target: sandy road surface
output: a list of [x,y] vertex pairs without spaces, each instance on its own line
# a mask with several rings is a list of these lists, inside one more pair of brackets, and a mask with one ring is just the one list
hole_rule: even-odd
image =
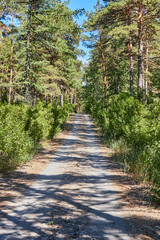
[[51,239],[77,239],[97,239],[101,240],[106,239],[133,239],[129,235],[130,230],[127,225],[127,211],[124,211],[123,205],[119,197],[117,189],[111,181],[111,170],[107,163],[107,159],[105,156],[105,152],[101,146],[88,116],[84,115],[77,115],[75,124],[73,130],[62,143],[59,149],[54,153],[53,157],[48,165],[41,174],[37,180],[28,190],[23,198],[14,200],[10,206],[6,206],[0,213],[0,240],[9,239],[13,240],[24,239],[40,239],[44,240]]

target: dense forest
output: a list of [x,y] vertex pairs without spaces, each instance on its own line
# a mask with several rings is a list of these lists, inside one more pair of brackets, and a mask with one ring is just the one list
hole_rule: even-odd
[[[152,191],[153,197],[160,198],[160,101],[159,97],[160,91],[160,26],[159,22],[160,16],[160,0],[103,0],[102,4],[98,0],[94,12],[86,13],[87,19],[83,25],[83,29],[76,23],[76,17],[82,14],[83,10],[71,11],[68,6],[68,2],[56,0],[2,0],[0,4],[0,122],[0,170],[4,171],[14,167],[22,161],[27,161],[35,151],[37,145],[41,140],[53,137],[77,103],[80,100],[81,109],[92,116],[100,127],[109,146],[114,149],[122,163],[125,171],[132,173],[138,181],[144,182]],[[83,39],[84,44],[90,49],[90,60],[84,66],[78,57],[83,53],[78,48],[79,42]]]
[[0,4],[0,102],[0,168],[2,172],[13,168],[22,161],[28,160],[34,152],[39,142],[48,138],[52,138],[59,129],[73,109],[81,83],[82,72],[81,68],[82,64],[77,57],[82,53],[77,48],[80,40],[81,30],[75,20],[82,11],[71,11],[66,3],[56,0],[19,0],[15,1],[9,0],[2,0]]
[[89,63],[85,68],[84,80],[85,84],[84,89],[84,98],[86,111],[90,113],[101,127],[107,141],[117,154],[122,161],[125,171],[130,172],[134,175],[136,179],[146,183],[152,190],[154,196],[160,196],[160,101],[159,97],[160,91],[160,25],[159,21],[160,13],[160,0],[123,0],[117,1],[104,1],[103,5],[98,1],[94,12],[88,14],[88,20],[84,23],[85,39],[86,43],[91,50],[91,58]]

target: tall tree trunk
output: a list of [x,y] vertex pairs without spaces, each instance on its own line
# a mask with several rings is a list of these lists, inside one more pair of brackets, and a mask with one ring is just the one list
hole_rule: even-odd
[[61,85],[61,92],[60,101],[62,108],[64,105],[64,98],[63,89],[63,85]]
[[32,95],[33,95],[32,98],[33,98],[32,105],[35,106],[37,102],[37,92],[34,88]]
[[45,100],[47,106],[48,104],[48,94],[45,94]]
[[50,103],[51,105],[53,101],[53,97],[51,93],[50,95]]
[[107,69],[105,61],[105,57],[103,49],[102,35],[100,30],[99,29],[99,33],[100,47],[101,51],[102,63],[103,79],[103,84],[105,92],[106,104],[108,107],[108,86],[107,73]]
[[56,97],[55,104],[56,108],[58,105],[58,97]]
[[130,90],[133,94],[134,88],[133,89],[134,85],[133,70],[133,63],[132,48],[132,44],[130,41],[130,48],[131,50],[129,58],[130,66]]
[[115,89],[115,94],[118,94],[119,92],[119,75],[117,74],[115,75],[114,75]]
[[[11,83],[12,85],[13,79],[13,34],[12,32],[11,40],[11,44],[10,55],[11,53],[10,58],[10,77],[9,82],[10,84],[9,89],[8,100],[9,104],[11,102],[12,90]],[[14,15],[12,11],[12,26],[13,28],[14,20]]]
[[65,100],[67,100],[67,103],[69,101],[68,90],[66,88],[65,93]]
[[138,41],[139,45],[138,54],[138,93],[140,97],[142,93],[142,92],[144,89],[144,82],[143,65],[143,43],[142,34],[143,18],[143,6],[142,1],[139,1],[138,12]]
[[146,69],[145,84],[145,88],[146,96],[148,93],[148,78],[149,64],[149,50],[148,35],[148,28],[146,31]]
[[30,48],[31,32],[31,20],[32,4],[32,0],[29,0],[28,13],[28,24],[27,39],[27,51],[26,72],[26,83],[25,98],[25,103],[28,104],[30,100]]
[[[0,100],[2,100],[2,91],[3,91],[3,88],[2,87],[0,87]],[[0,43],[2,39],[2,31],[0,30]],[[0,44],[0,57],[1,57],[1,44]],[[2,82],[2,77],[0,78],[0,83]],[[0,62],[0,64],[2,65],[2,62]],[[2,75],[3,76],[3,75]]]
[[[134,91],[133,86],[134,82],[133,75],[133,46],[132,39],[131,30],[130,30],[129,34],[129,38],[128,49],[129,55],[130,71],[130,90],[133,94],[133,89]],[[129,27],[131,23],[130,8],[130,1],[127,5],[127,24]]]
[[71,99],[70,97],[71,101],[70,99],[72,105],[73,103],[73,94],[71,92]]

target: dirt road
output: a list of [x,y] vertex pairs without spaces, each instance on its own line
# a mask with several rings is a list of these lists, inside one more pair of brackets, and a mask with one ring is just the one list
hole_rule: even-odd
[[87,239],[97,239],[101,240],[106,239],[112,240],[117,239],[133,239],[127,221],[128,212],[124,210],[122,201],[119,197],[119,189],[112,183],[111,178],[112,172],[106,154],[97,137],[92,124],[87,115],[76,115],[76,120],[73,128],[70,134],[62,143],[58,150],[54,154],[50,162],[33,185],[28,189],[23,198],[18,198],[12,202],[11,206],[6,206],[0,213],[0,240],[37,239],[47,240],[50,239],[66,239],[70,240],[74,239],[78,240]]

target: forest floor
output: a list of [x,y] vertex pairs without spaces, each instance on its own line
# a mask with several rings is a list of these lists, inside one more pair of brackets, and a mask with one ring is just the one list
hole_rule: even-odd
[[148,190],[142,185],[136,184],[132,177],[120,171],[120,167],[111,157],[112,151],[102,145],[101,140],[97,135],[97,129],[87,115],[72,115],[66,126],[65,130],[57,135],[57,136],[52,142],[48,143],[32,161],[17,168],[17,170],[9,174],[4,174],[0,175],[0,240],[9,239],[40,239],[44,240],[51,239],[66,239],[70,240],[75,239],[127,239],[156,240],[160,239],[160,209],[151,205],[148,198]]

